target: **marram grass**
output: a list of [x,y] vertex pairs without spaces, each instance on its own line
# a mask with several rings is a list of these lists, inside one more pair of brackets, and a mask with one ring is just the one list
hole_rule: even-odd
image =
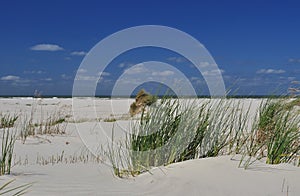
[[0,185],[0,195],[6,195],[15,196],[19,196],[23,195],[27,193],[29,188],[32,186],[32,183],[20,185],[18,186],[10,187],[10,185],[16,180],[14,179],[11,180],[7,182],[2,185]]
[[224,98],[222,99],[190,100],[170,99],[165,99],[159,100],[157,104],[148,108],[146,112],[141,115],[141,119],[133,123],[131,134],[128,135],[125,141],[119,141],[111,146],[107,154],[113,166],[115,174],[120,177],[131,175],[134,176],[148,171],[153,167],[170,164],[186,160],[224,155],[229,155],[242,154],[240,165],[246,168],[256,160],[265,159],[267,164],[290,163],[294,163],[299,166],[300,142],[300,134],[299,129],[300,121],[299,114],[287,99],[273,99],[263,100],[256,112],[254,119],[250,119],[250,112],[251,104],[247,108],[239,101]]
[[6,128],[4,128],[2,131],[2,139],[1,144],[2,142],[1,148],[0,167],[0,175],[10,174],[12,165],[12,161],[14,149],[15,142],[16,140],[16,136],[12,129]]
[[241,162],[244,161],[244,167],[248,168],[250,164],[257,160],[266,159],[266,164],[271,164],[288,163],[297,162],[298,157],[300,153],[300,130],[299,132],[300,118],[299,113],[296,108],[293,107],[292,103],[298,103],[296,102],[290,102],[285,99],[268,99],[260,105],[250,133],[247,133],[247,141],[244,147],[243,155],[244,157],[248,156],[248,159],[242,159]]
[[237,152],[239,150],[238,146],[243,142],[241,138],[242,134],[245,130],[248,119],[249,109],[245,110],[248,112],[243,113],[241,109],[242,106],[240,102],[236,103],[231,100],[224,99],[204,100],[161,99],[159,103],[148,108],[146,113],[142,114],[141,119],[133,124],[132,129],[125,142],[120,142],[110,147],[108,152],[109,158],[113,165],[114,171],[118,176],[125,171],[132,172],[136,174],[148,171],[152,167],[170,164],[196,158],[212,157],[224,154],[229,154],[233,151]]

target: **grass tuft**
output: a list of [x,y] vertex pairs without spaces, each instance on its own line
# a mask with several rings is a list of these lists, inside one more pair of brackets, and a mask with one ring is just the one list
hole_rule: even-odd
[[[299,129],[300,121],[300,117],[298,111],[293,108],[297,102],[290,102],[284,99],[268,99],[260,105],[257,114],[253,123],[251,132],[247,134],[247,141],[244,148],[243,157],[240,164],[244,161],[244,167],[247,168],[254,162],[257,160],[266,159],[266,163],[270,164],[289,163],[296,162],[300,153],[300,133]],[[248,156],[248,158],[244,157]]]
[[13,115],[7,114],[0,114],[0,128],[8,128],[13,127],[18,118],[19,117],[15,114]]
[[2,175],[9,174],[11,173],[12,161],[14,149],[14,147],[16,139],[16,134],[12,132],[13,131],[8,128],[4,128],[2,131],[2,145],[0,161],[0,176]]
[[4,195],[19,196],[26,194],[28,190],[32,185],[32,183],[22,185],[13,187],[9,187],[9,185],[10,185],[16,180],[14,179],[13,179],[9,181],[0,186],[0,195]]
[[245,113],[240,109],[244,106],[238,102],[237,104],[233,101],[225,99],[195,100],[190,100],[170,99],[166,98],[148,109],[147,113],[142,112],[141,119],[133,124],[131,134],[128,135],[126,141],[122,143],[121,141],[111,146],[107,154],[114,168],[114,173],[118,176],[127,175],[131,173],[134,175],[149,171],[150,168],[182,161],[199,158],[212,157],[233,152],[239,153],[241,146],[245,143],[243,137],[247,127],[249,108],[247,108]]
[[113,118],[106,118],[102,121],[107,122],[113,122],[117,121],[116,118],[112,117]]

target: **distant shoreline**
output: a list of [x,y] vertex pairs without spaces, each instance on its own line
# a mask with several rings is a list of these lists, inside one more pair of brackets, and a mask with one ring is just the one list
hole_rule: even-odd
[[[239,98],[237,99],[246,98],[288,98],[292,96],[287,95],[229,95],[225,97],[228,98]],[[37,97],[25,95],[2,95],[1,94],[0,99],[3,98],[73,98],[73,97],[73,96],[67,95],[46,95],[41,97]],[[99,98],[114,99],[131,98],[135,98],[135,95],[129,96],[131,97],[125,96],[113,96],[107,95],[103,96],[96,96],[93,98]],[[208,95],[198,95],[197,98],[210,98],[210,96]],[[92,96],[75,96],[74,97],[79,98],[89,98]],[[183,96],[179,98],[193,98],[195,97],[187,96]],[[162,98],[167,96],[162,95],[159,95],[158,98]],[[178,98],[175,96],[168,96],[170,98]]]

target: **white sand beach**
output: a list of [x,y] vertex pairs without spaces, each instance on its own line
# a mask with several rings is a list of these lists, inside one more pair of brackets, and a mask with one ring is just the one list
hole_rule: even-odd
[[[25,183],[33,183],[25,195],[33,196],[78,195],[223,195],[237,196],[246,195],[295,196],[300,195],[300,168],[291,164],[281,164],[273,165],[265,164],[263,160],[257,161],[247,169],[239,168],[240,155],[231,155],[191,160],[151,169],[151,170],[135,177],[119,178],[114,175],[112,167],[101,157],[94,157],[85,145],[96,138],[104,143],[110,141],[104,137],[104,133],[109,137],[114,126],[117,137],[122,137],[121,130],[130,127],[130,117],[128,113],[129,106],[135,100],[131,99],[94,99],[84,98],[75,100],[74,114],[72,110],[72,99],[60,98],[46,99],[18,98],[0,98],[1,114],[11,113],[20,116],[12,130],[18,130],[26,116],[30,116],[34,108],[33,120],[37,122],[48,115],[62,115],[67,119],[60,124],[65,126],[65,134],[45,134],[27,137],[25,142],[18,138],[15,144],[13,163],[10,175],[0,176],[0,183],[3,184],[11,179],[16,179],[13,185],[21,185]],[[254,113],[261,101],[260,99],[243,99],[245,106],[251,104],[250,113]],[[104,132],[95,132],[95,124],[100,126]],[[57,114],[58,110],[64,114]],[[84,138],[79,136],[85,134]],[[112,123],[108,121],[114,119]]]

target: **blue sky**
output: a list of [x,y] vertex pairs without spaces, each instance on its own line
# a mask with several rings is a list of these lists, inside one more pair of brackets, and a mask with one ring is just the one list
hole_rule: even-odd
[[[201,42],[211,54],[221,70],[227,88],[236,94],[251,95],[259,94],[286,93],[288,88],[293,86],[292,82],[300,80],[300,24],[300,3],[296,1],[183,1],[179,2],[173,1],[43,1],[14,1],[2,0],[0,4],[0,95],[33,95],[35,90],[42,91],[42,95],[71,95],[73,82],[80,64],[88,51],[101,40],[115,32],[131,27],[141,25],[162,25],[176,28],[189,34]],[[114,83],[118,76],[131,66],[145,60],[154,60],[166,62],[181,68],[199,92],[205,94],[207,90],[201,78],[193,75],[193,71],[189,67],[189,63],[172,52],[150,49],[141,49],[124,54],[113,61],[103,75],[107,82],[97,89],[99,94],[109,94]]]

